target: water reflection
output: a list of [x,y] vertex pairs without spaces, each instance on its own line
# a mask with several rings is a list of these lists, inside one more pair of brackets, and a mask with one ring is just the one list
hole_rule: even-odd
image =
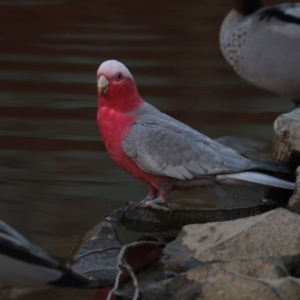
[[[267,92],[250,86],[237,77],[221,56],[218,45],[218,30],[222,19],[230,8],[230,1],[186,1],[183,6],[182,1],[153,1],[142,4],[137,1],[98,1],[94,0],[80,1],[40,1],[1,0],[0,63],[0,217],[36,243],[53,253],[67,254],[74,241],[74,236],[83,233],[125,202],[144,198],[148,188],[120,170],[110,161],[99,136],[96,124],[96,90],[95,86],[96,70],[102,61],[113,58],[124,62],[132,72],[143,98],[160,109],[212,137],[231,135],[261,139],[268,142],[272,141],[272,123],[278,114],[293,109],[293,104]],[[259,198],[260,189],[246,189],[233,192],[219,188],[172,194],[172,199],[187,198],[192,201],[199,198],[211,206],[225,204],[224,197],[231,203],[244,203]],[[86,299],[90,293],[60,290],[28,297],[28,299],[47,299]]]
[[26,6],[45,5],[52,5],[58,3],[63,3],[68,1],[66,0],[48,0],[50,1],[44,0],[28,0],[24,1],[20,0],[1,0],[0,3],[0,5],[9,6]]

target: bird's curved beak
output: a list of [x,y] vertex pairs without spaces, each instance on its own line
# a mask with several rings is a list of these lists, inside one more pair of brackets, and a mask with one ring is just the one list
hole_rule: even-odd
[[105,95],[105,94],[107,90],[108,84],[109,86],[109,81],[107,79],[104,75],[101,75],[98,79],[97,83],[97,87],[99,92],[101,95]]

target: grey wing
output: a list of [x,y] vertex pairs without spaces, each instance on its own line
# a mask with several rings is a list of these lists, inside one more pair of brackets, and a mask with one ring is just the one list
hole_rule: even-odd
[[41,264],[53,267],[59,265],[59,261],[57,259],[50,256],[44,251],[38,247],[31,243],[14,229],[4,222],[0,220],[0,252],[11,257],[21,260],[27,260],[34,263]]
[[271,8],[279,10],[282,14],[282,15],[275,11],[275,13],[274,14],[278,17],[276,18],[280,19],[285,22],[289,23],[300,24],[300,4],[298,3],[281,3],[283,4],[279,4],[272,7],[269,8]]
[[0,221],[0,232],[1,236],[7,236],[5,237],[10,238],[14,240],[15,240],[15,242],[20,244],[27,245],[31,243],[26,239],[23,236],[10,226],[1,220]]
[[233,173],[246,170],[251,167],[251,161],[233,150],[222,145],[212,140],[198,132],[175,120],[160,120],[157,122],[135,123],[128,135],[122,143],[123,151],[137,163],[141,169],[147,172],[161,176],[166,176],[181,180],[207,176],[214,176],[218,174]]
[[[282,23],[285,25],[294,25],[298,27],[299,27],[300,23],[300,4],[298,3],[285,3],[277,5],[263,8],[257,12],[257,15],[260,20],[264,20],[268,21],[272,19]],[[292,29],[289,28],[284,28],[282,29],[287,31],[287,32]]]

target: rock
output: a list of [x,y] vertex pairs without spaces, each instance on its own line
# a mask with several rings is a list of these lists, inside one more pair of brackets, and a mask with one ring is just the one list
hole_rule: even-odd
[[288,203],[287,208],[292,211],[297,213],[300,214],[300,166],[299,166],[296,171],[297,178],[296,183],[296,188],[293,194]]
[[[166,278],[158,259],[162,256],[162,248],[165,243],[158,243],[156,239],[147,235],[143,236],[131,243],[124,245],[119,241],[117,233],[113,224],[108,221],[103,221],[88,232],[84,237],[80,244],[75,251],[74,257],[76,260],[72,267],[73,270],[86,276],[98,280],[99,285],[97,290],[96,299],[106,299],[108,293],[113,287],[118,274],[117,267],[123,269],[118,264],[118,257],[123,246],[127,246],[127,250],[123,257],[134,273],[143,270],[144,277],[149,273],[154,271],[159,274],[161,280]],[[123,272],[119,279],[119,283],[124,289],[124,282],[130,278],[129,272]]]
[[162,232],[170,230],[180,230],[184,225],[191,224],[199,224],[216,221],[221,221],[232,220],[260,214],[283,205],[281,203],[277,204],[266,204],[254,205],[249,207],[229,208],[203,208],[203,204],[200,202],[198,208],[195,203],[193,206],[185,205],[180,205],[173,203],[169,203],[167,204],[172,213],[161,210],[152,210],[143,203],[135,203],[131,202],[123,207],[113,212],[107,219],[117,225],[122,226],[131,231],[150,232]]
[[214,222],[205,224],[193,225],[188,225],[183,228],[176,240],[167,245],[164,251],[163,261],[166,269],[179,273],[205,264],[223,261],[227,261],[249,259],[254,259],[266,257],[281,257],[283,262],[287,264],[289,269],[293,269],[294,274],[300,275],[299,261],[300,245],[299,231],[300,223],[300,216],[287,210],[279,207],[278,209],[259,215],[247,218],[224,222]]
[[[100,282],[102,286],[111,285],[114,281],[117,274],[118,273],[116,268],[117,262],[117,257],[120,249],[115,249],[117,250],[112,250],[101,253],[97,253],[86,256],[76,262],[72,267],[72,269],[88,277],[96,278]],[[115,230],[113,224],[107,221],[103,221],[92,229],[85,235],[81,244],[78,248],[74,257],[76,259],[81,255],[88,251],[114,247],[121,247],[122,245],[118,238]]]
[[277,204],[278,206],[285,207],[288,203],[289,199],[290,199],[294,192],[293,190],[284,189],[272,187],[266,187],[263,193],[262,194],[262,198],[264,203],[275,204],[273,205]]
[[293,110],[292,112],[280,115],[275,121],[274,124],[275,135],[274,140],[274,148],[273,150],[275,159],[286,164],[294,170],[300,165],[300,108]]
[[242,261],[237,261],[217,263],[203,266],[189,271],[171,279],[158,283],[149,286],[141,289],[142,300],[155,299],[176,299],[180,300],[197,299],[207,300],[222,299],[234,300],[236,299],[285,300],[299,299],[300,287],[300,279],[289,276],[289,275],[280,259],[261,259]]

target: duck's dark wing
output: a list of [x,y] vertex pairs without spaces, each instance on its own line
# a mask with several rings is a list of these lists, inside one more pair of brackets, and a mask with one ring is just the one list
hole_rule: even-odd
[[294,3],[296,4],[283,4],[275,6],[265,8],[260,10],[258,14],[259,19],[262,20],[268,21],[275,20],[282,22],[286,24],[295,24],[300,25],[300,4]]
[[99,285],[96,281],[91,280],[80,274],[74,272],[69,268],[73,260],[69,258],[59,257],[52,256],[38,247],[31,243],[14,229],[4,222],[0,220],[0,283],[10,286],[30,286],[46,284],[64,286],[69,286],[81,288],[94,288]]

